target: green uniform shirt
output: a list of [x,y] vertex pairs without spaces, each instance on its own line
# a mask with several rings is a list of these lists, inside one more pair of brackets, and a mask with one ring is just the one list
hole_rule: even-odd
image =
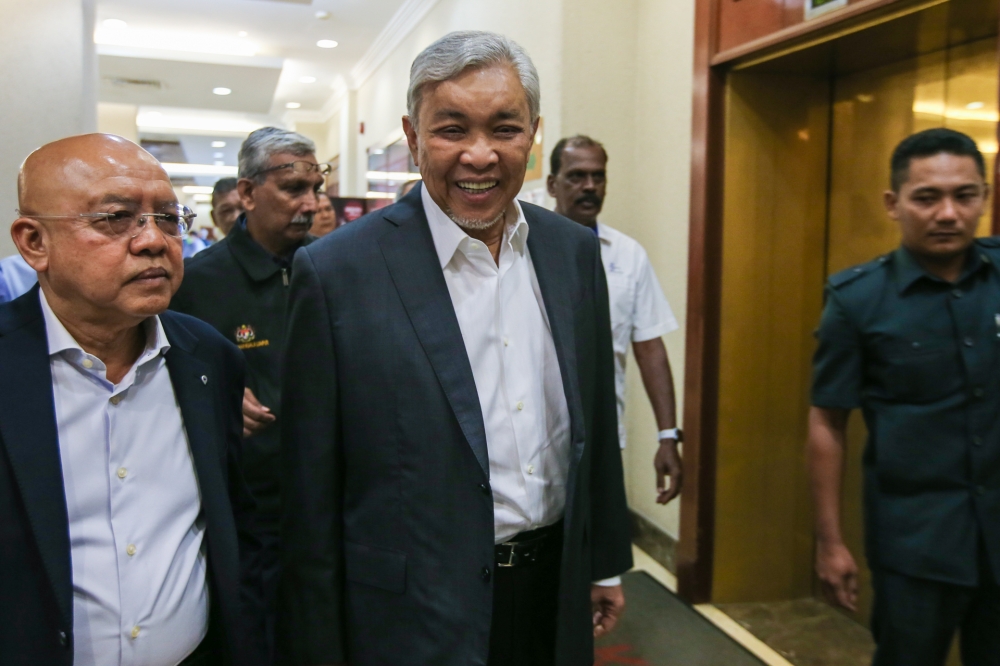
[[[265,529],[277,529],[280,513],[279,461],[281,405],[281,356],[284,345],[286,314],[291,273],[291,262],[278,259],[253,240],[245,227],[245,217],[241,217],[226,238],[187,260],[182,285],[171,301],[170,308],[202,319],[240,347],[247,361],[247,385],[262,404],[270,408],[278,419],[274,424],[245,440],[242,463],[247,482],[258,502],[260,525]],[[314,238],[308,235],[302,245],[310,243]]]
[[830,277],[826,290],[826,304],[817,334],[819,344],[814,359],[813,406],[862,410],[870,436],[864,456],[866,543],[870,565],[917,577],[964,585],[978,583],[977,546],[982,539],[995,574],[1000,574],[1000,285],[1000,239],[977,239],[960,279],[954,285],[926,273],[905,248]]

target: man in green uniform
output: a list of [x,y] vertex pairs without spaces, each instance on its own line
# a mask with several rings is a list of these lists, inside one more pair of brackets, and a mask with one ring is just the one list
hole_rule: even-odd
[[933,129],[913,135],[899,144],[892,157],[892,189],[884,194],[885,207],[902,231],[902,247],[876,260],[830,277],[815,359],[808,447],[816,510],[817,572],[829,600],[853,611],[857,596],[857,566],[841,537],[839,507],[847,421],[850,410],[861,407],[870,436],[864,459],[866,549],[875,591],[872,628],[877,645],[876,666],[943,666],[955,632],[959,631],[964,665],[1000,665],[1000,417],[1000,240],[974,238],[988,195],[983,157],[970,137],[947,129]]
[[264,585],[269,614],[268,643],[270,647],[278,576],[280,512],[279,463],[280,433],[280,360],[284,342],[286,311],[293,253],[313,240],[308,234],[317,205],[317,194],[330,167],[316,162],[314,143],[300,134],[269,127],[254,131],[240,147],[238,189],[244,212],[224,239],[186,262],[184,281],[170,304],[172,309],[198,317],[213,326],[242,350],[247,362],[247,383],[244,399],[244,444],[243,463],[245,475],[259,506],[258,531],[264,546]]

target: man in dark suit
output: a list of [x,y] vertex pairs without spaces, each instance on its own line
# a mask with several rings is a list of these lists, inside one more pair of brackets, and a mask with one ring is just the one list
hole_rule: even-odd
[[28,157],[19,178],[19,216],[10,229],[20,253],[39,274],[39,286],[0,309],[0,572],[0,664],[148,665],[260,664],[263,616],[256,544],[248,529],[254,506],[239,469],[244,363],[238,350],[202,321],[165,310],[182,277],[181,240],[193,215],[177,203],[169,179],[153,156],[120,137],[96,134],[69,138],[44,146]]
[[593,662],[593,637],[611,629],[625,602],[617,576],[632,566],[618,437],[607,290],[597,238],[585,228],[537,207],[516,202],[539,119],[539,87],[536,69],[522,48],[498,34],[451,33],[425,50],[413,64],[404,130],[424,183],[400,201],[296,253],[283,388],[284,429],[283,585],[279,603],[279,644],[292,664],[574,666]]

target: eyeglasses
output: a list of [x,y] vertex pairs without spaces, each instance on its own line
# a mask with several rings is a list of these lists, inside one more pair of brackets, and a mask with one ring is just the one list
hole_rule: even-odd
[[274,171],[288,169],[298,174],[306,175],[315,171],[324,176],[329,175],[332,170],[332,166],[327,163],[317,163],[301,160],[265,168],[256,172],[254,176],[263,174]]
[[94,228],[110,237],[123,237],[136,238],[143,230],[148,220],[152,219],[158,229],[165,235],[175,238],[183,238],[191,228],[191,222],[197,215],[187,207],[180,205],[168,205],[153,213],[143,213],[125,208],[108,209],[102,212],[84,213],[73,215],[37,215],[18,210],[18,215],[34,219],[72,219],[76,218],[90,221]]

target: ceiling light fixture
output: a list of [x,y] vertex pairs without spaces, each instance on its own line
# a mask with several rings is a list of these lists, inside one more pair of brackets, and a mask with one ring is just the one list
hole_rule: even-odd
[[334,48],[338,46],[338,42],[333,40],[323,39],[324,40],[319,40],[316,44],[319,48],[330,49]]
[[369,180],[384,180],[400,182],[406,182],[421,179],[421,173],[403,172],[368,171],[365,177]]
[[205,186],[187,185],[180,188],[184,194],[213,194],[214,188],[210,186]]
[[224,141],[212,141],[211,146],[213,148],[222,148],[226,146],[226,142]]
[[107,19],[102,22],[102,26],[110,30],[122,30],[127,28],[128,24],[124,20],[118,19]]
[[239,31],[236,35],[240,38],[245,38],[249,35],[247,31]]
[[298,79],[300,83],[307,84],[315,83],[317,79],[312,76],[303,76]]
[[216,95],[222,96],[226,96],[232,93],[232,91],[230,88],[222,87],[213,88],[212,92]]
[[195,194],[193,197],[194,201],[198,203],[207,203],[211,202],[212,198],[212,194]]
[[331,13],[329,11],[321,10],[315,13],[315,17],[320,20],[326,20],[331,17]]
[[981,101],[975,101],[967,104],[964,108],[971,110],[976,110],[981,109],[985,107],[985,103]]
[[210,34],[131,29],[123,28],[117,24],[112,24],[118,27],[108,27],[105,22],[94,31],[94,42],[99,45],[140,49],[239,56],[249,57],[255,55],[259,49],[257,45],[245,39]]
[[161,165],[170,177],[224,176],[236,176],[239,169],[235,166],[210,165],[204,164],[169,163],[162,163]]
[[213,158],[218,159],[224,158],[224,153],[220,152],[216,152],[214,153],[213,154]]
[[301,103],[295,102],[289,102],[284,106],[288,109],[297,109],[301,107]]

